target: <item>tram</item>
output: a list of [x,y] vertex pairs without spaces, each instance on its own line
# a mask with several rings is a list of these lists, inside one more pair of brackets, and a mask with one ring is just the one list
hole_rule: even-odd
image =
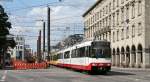
[[57,59],[55,63],[55,65],[62,67],[69,68],[76,70],[85,71],[92,73],[96,73],[101,72],[106,73],[111,70],[111,55],[110,42],[104,41],[85,41],[87,42],[83,42],[67,48],[57,52]]

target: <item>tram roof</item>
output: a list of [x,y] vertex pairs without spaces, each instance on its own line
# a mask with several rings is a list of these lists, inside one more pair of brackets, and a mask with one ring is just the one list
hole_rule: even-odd
[[[87,46],[91,46],[91,43],[94,41],[84,41],[86,42],[79,43],[67,48],[63,49],[57,52],[60,53],[72,50],[78,48],[84,47]],[[97,41],[100,42],[107,42],[105,41]],[[96,40],[95,42],[97,42]]]

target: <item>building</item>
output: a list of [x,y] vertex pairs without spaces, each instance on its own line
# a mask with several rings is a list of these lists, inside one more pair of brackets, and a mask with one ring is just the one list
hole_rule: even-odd
[[29,46],[31,45],[25,45],[24,52],[24,58],[27,59],[29,57],[33,57],[33,49]]
[[86,11],[83,15],[84,19],[85,31],[85,38],[88,39],[92,40],[95,39],[102,40],[106,40],[111,42],[112,54],[112,65],[116,66],[135,67],[141,67],[143,68],[150,67],[150,34],[149,30],[150,24],[149,25],[150,17],[150,0],[97,0],[95,4]]
[[25,41],[24,37],[20,35],[16,35],[15,37],[14,35],[14,39],[17,45],[16,46],[12,51],[12,56],[11,57],[16,60],[24,60],[24,53]]

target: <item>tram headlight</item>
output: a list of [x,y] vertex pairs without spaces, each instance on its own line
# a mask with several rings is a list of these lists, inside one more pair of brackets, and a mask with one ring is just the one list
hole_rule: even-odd
[[103,66],[105,64],[100,63],[99,66]]
[[107,64],[107,66],[111,66],[111,64]]
[[92,63],[92,66],[97,66],[97,64],[96,63]]

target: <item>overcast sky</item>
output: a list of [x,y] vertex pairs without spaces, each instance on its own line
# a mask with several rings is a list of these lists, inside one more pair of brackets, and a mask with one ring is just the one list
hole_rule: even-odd
[[51,10],[51,30],[52,28],[51,35],[51,40],[52,38],[51,44],[54,45],[66,37],[71,34],[79,33],[83,33],[83,21],[82,14],[97,0],[62,0],[62,2],[60,2],[57,0],[5,0],[1,2],[8,14],[10,18],[11,24],[12,22],[13,29],[11,29],[11,33],[15,35],[19,34],[21,35],[25,35],[26,43],[27,44],[31,45],[35,52],[36,48],[36,42],[39,30],[42,29],[42,22],[39,20],[47,20],[47,3]]

